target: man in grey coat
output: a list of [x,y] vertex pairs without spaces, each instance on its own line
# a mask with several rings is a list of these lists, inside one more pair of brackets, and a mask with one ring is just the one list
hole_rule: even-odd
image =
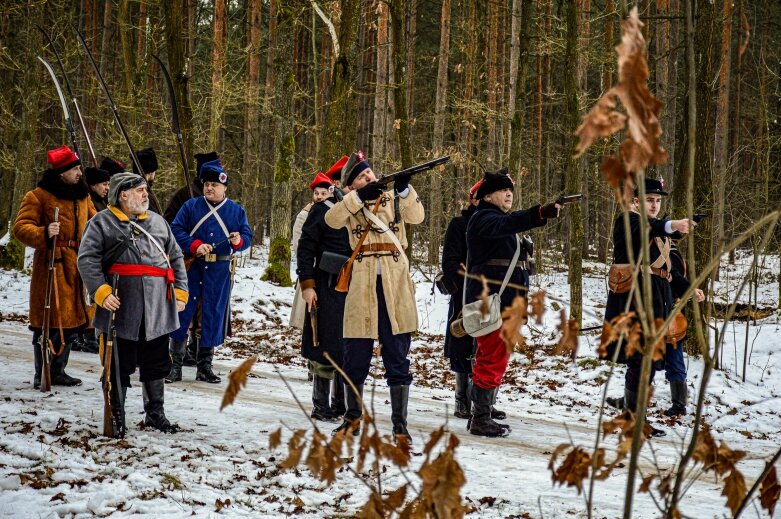
[[[119,173],[111,177],[107,210],[100,213],[90,221],[84,233],[78,256],[78,267],[85,286],[97,306],[93,324],[105,337],[110,331],[110,315],[114,311],[115,347],[119,364],[119,385],[112,368],[111,395],[116,437],[124,436],[124,402],[131,375],[139,367],[144,399],[145,424],[168,433],[176,432],[178,427],[167,420],[164,411],[164,378],[172,367],[168,351],[168,334],[179,327],[178,312],[183,310],[188,298],[186,273],[182,253],[166,221],[159,215],[148,210],[149,196],[146,182],[141,176],[131,173]],[[119,276],[117,296],[113,294],[110,282],[115,273]]]

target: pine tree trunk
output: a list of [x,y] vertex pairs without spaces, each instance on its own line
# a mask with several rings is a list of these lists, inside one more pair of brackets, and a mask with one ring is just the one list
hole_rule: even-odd
[[[531,40],[530,33],[533,5],[533,0],[518,0],[521,2],[520,21],[518,32],[518,73],[517,88],[512,80],[512,64],[516,61],[511,55],[511,91],[509,97],[508,113],[512,118],[506,137],[509,149],[509,166],[514,175],[520,175],[523,164],[522,150],[524,150],[524,131],[526,124],[527,84],[529,75],[530,63],[529,44]],[[523,187],[518,194],[516,202],[516,208],[521,207],[526,200],[523,199],[530,196],[529,189],[530,179],[527,171],[523,181]],[[511,32],[515,33],[514,24]],[[527,155],[526,160],[532,158]],[[515,5],[512,12],[515,13]],[[515,24],[515,16],[512,23]]]
[[388,81],[389,59],[389,16],[388,5],[381,0],[377,5],[377,24],[376,45],[377,43],[374,106],[371,157],[376,167],[381,167],[387,154],[386,149],[386,129],[388,125],[386,118],[390,117],[388,107]]
[[300,1],[287,0],[276,5],[276,50],[277,58],[273,60],[274,86],[273,106],[274,136],[274,175],[270,237],[269,263],[262,279],[277,283],[283,286],[291,286],[290,268],[291,256],[291,219],[292,187],[295,153],[296,148],[293,121],[293,96],[289,95],[296,89],[293,65],[294,38],[296,27],[296,17],[299,13]]
[[498,12],[499,2],[489,1],[487,5],[487,12],[488,22],[486,38],[487,86],[487,106],[488,110],[487,121],[487,139],[486,160],[488,169],[497,169],[500,158],[497,126],[498,100],[500,90],[498,65],[499,61],[498,55],[499,31],[499,16]]
[[118,14],[118,27],[120,35],[120,43],[121,43],[125,93],[130,97],[133,96],[135,81],[136,61],[132,41],[133,30],[130,21],[129,4],[129,0],[120,0]]
[[[444,132],[447,101],[450,34],[451,0],[443,0],[442,5],[440,27],[440,39],[435,100],[435,108],[432,149],[434,150],[434,156],[441,156],[444,148]],[[442,197],[438,195],[441,193],[441,172],[435,171],[429,174],[431,181],[431,198],[428,210],[429,222],[428,264],[438,264],[442,233]]]
[[[729,106],[731,70],[731,49],[732,45],[731,28],[732,15],[731,0],[723,0],[722,9],[721,53],[717,102],[716,111],[716,119],[713,176],[714,180],[714,196],[713,229],[712,254],[717,254],[724,241],[725,188],[729,164]],[[714,273],[714,280],[718,279],[718,268]]]
[[193,115],[188,86],[189,76],[186,71],[187,64],[186,47],[189,31],[185,30],[187,20],[183,18],[184,4],[185,0],[163,0],[161,4],[168,61],[168,67],[172,80],[177,100],[179,120],[184,142],[186,155],[192,158],[193,150]]
[[323,168],[328,168],[334,159],[345,153],[345,143],[353,143],[356,139],[357,127],[355,123],[357,114],[356,92],[353,84],[356,76],[358,65],[358,31],[360,16],[361,0],[346,0],[342,7],[342,16],[339,22],[338,37],[340,44],[340,52],[333,65],[329,98],[323,103],[328,107],[325,114],[322,137],[322,148],[317,162]]
[[[578,101],[577,67],[565,66],[569,64],[578,63],[578,11],[575,2],[569,2],[566,16],[567,32],[566,37],[564,91],[567,124],[566,133],[570,136],[567,156],[573,151],[577,141],[574,133],[580,122]],[[570,317],[577,320],[580,326],[582,319],[582,262],[583,224],[580,204],[570,204],[562,212],[568,219],[569,234],[567,242],[569,260],[570,308]],[[566,192],[571,193],[581,193],[580,163],[570,158],[567,162],[566,183]]]
[[112,10],[113,2],[109,1],[104,1],[104,9],[102,27],[102,35],[101,52],[99,60],[101,71],[106,70],[107,62],[109,53],[112,30],[111,24],[112,20]]
[[259,196],[261,192],[258,153],[260,144],[259,117],[260,87],[260,72],[261,56],[260,52],[261,40],[261,14],[262,0],[248,0],[248,49],[247,90],[245,116],[243,170],[246,184],[251,187],[249,195],[245,202],[250,209],[250,215],[254,224],[260,221],[259,206]]
[[407,0],[390,0],[390,17],[392,36],[392,58],[394,78],[393,91],[396,118],[394,121],[402,168],[412,166],[412,153],[409,132],[409,118],[407,110],[407,104],[405,67],[406,61],[406,41],[404,27]]
[[227,0],[214,0],[212,63],[210,126],[209,124],[208,143],[210,149],[223,151],[222,132],[222,118],[224,109],[223,100],[223,72],[227,39],[226,29],[227,25]]

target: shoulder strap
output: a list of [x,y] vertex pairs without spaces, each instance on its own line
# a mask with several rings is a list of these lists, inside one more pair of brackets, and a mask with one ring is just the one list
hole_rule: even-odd
[[165,261],[169,268],[171,268],[171,265],[168,256],[159,241],[152,236],[149,232],[135,222],[131,220],[129,220],[130,225],[139,230],[148,237],[153,244],[161,253]]
[[[516,249],[505,276],[500,289],[498,293],[500,298],[503,293],[512,275],[520,255],[521,245],[520,239],[516,233]],[[463,294],[462,305],[466,305],[466,288],[468,273],[469,255],[467,254],[466,268],[464,278],[462,294]]]
[[403,252],[403,248],[396,235],[392,230],[373,213],[367,210],[365,206],[362,209],[365,216],[370,221],[379,228],[381,232],[387,234],[390,238],[393,243],[397,248],[399,252]]
[[517,263],[520,253],[521,243],[516,233],[515,237],[517,245],[516,250],[507,271],[499,292],[499,296],[501,297],[511,277]]
[[230,234],[227,230],[226,226],[217,212],[228,200],[227,196],[220,204],[213,208],[210,203],[204,198],[208,211],[208,213],[203,216],[196,224],[188,235],[193,236],[200,227],[210,216],[214,215],[217,222],[220,226],[225,234],[227,238]]

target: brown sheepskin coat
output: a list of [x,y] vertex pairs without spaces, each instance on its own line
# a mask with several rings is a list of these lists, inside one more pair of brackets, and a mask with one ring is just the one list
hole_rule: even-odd
[[49,260],[52,242],[47,236],[46,228],[53,220],[55,206],[59,208],[60,231],[55,252],[55,266],[58,295],[58,306],[52,297],[50,327],[58,327],[58,307],[64,329],[78,329],[88,325],[88,306],[85,301],[85,291],[77,267],[78,246],[88,220],[97,213],[89,195],[89,188],[82,177],[76,185],[66,185],[60,179],[60,175],[47,170],[36,188],[24,196],[12,230],[16,239],[23,244],[35,249],[32,272],[29,319],[32,328],[42,328]]

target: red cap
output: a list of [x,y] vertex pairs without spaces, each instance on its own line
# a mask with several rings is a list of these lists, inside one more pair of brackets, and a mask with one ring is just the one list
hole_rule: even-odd
[[469,193],[469,199],[472,200],[483,182],[482,178],[479,180],[470,188]]
[[81,164],[79,157],[65,144],[61,147],[47,152],[47,160],[50,165],[50,169],[58,173],[64,172],[76,166]]
[[339,180],[341,176],[341,172],[343,168],[349,159],[349,156],[345,155],[337,161],[337,162],[324,174],[333,180]]
[[333,186],[333,181],[327,176],[321,172],[318,172],[313,181],[309,185],[309,189],[313,190],[317,187],[321,187],[328,188]]

